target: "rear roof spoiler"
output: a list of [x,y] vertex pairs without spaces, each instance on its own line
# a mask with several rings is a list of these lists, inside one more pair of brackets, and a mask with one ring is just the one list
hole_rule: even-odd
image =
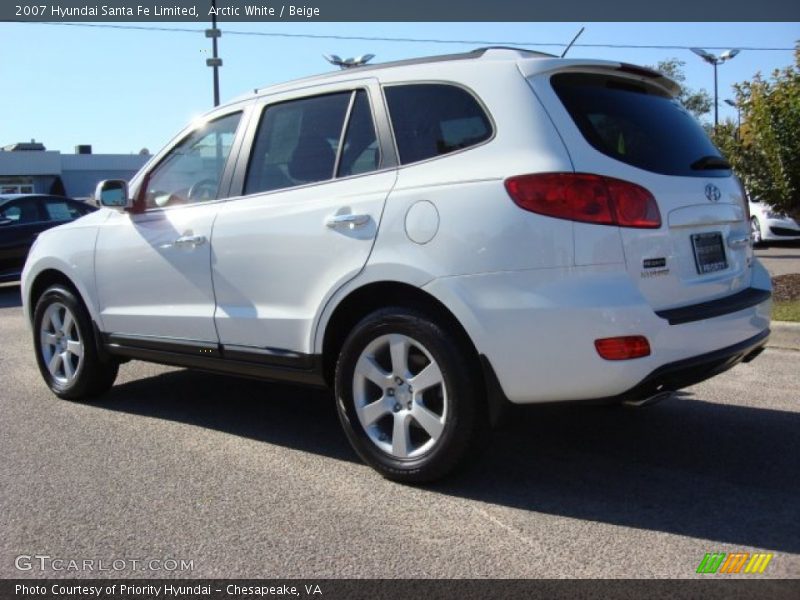
[[681,88],[676,82],[656,70],[632,64],[604,60],[582,59],[567,59],[540,57],[534,60],[524,58],[517,62],[523,75],[527,77],[541,74],[568,71],[577,71],[586,70],[587,72],[598,71],[610,74],[617,72],[622,76],[632,77],[655,85],[674,97],[680,94]]
[[680,94],[681,88],[675,81],[667,77],[662,73],[653,69],[627,63],[621,63],[617,70],[653,80],[657,84],[668,91],[671,95],[676,96]]

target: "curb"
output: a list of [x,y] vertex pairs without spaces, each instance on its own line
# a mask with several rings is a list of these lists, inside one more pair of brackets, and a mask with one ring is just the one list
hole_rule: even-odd
[[771,334],[766,347],[800,350],[800,323],[796,323],[776,321],[772,321],[771,326]]

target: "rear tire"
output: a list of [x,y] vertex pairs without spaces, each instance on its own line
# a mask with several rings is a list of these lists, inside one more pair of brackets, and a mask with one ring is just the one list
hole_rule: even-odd
[[113,359],[104,359],[99,355],[96,337],[90,316],[81,300],[67,286],[55,285],[47,289],[39,299],[35,307],[33,325],[34,345],[38,367],[48,387],[58,396],[65,399],[82,400],[102,394],[114,384],[118,370],[118,362]]
[[356,325],[344,343],[336,367],[335,386],[339,418],[350,443],[364,461],[388,479],[408,483],[429,482],[443,477],[461,464],[479,440],[486,425],[485,394],[479,363],[472,350],[464,346],[459,337],[423,313],[400,307],[392,307],[373,312]]

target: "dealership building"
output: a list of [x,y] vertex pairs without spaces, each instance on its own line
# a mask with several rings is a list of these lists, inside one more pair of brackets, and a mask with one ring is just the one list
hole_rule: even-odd
[[25,193],[37,193],[63,195],[79,198],[87,198],[91,196],[98,181],[106,179],[120,179],[129,180],[151,156],[145,151],[139,154],[93,154],[90,145],[76,146],[74,154],[65,154],[58,151],[48,151],[43,144],[32,140],[31,142],[11,144],[0,149],[0,194]]

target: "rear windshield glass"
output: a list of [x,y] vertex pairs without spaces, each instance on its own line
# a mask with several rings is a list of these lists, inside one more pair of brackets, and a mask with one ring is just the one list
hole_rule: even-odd
[[619,161],[659,174],[704,177],[730,175],[729,167],[695,118],[676,101],[660,89],[621,78],[610,77],[606,75],[569,73],[553,75],[551,82],[557,94],[586,140],[599,151]]

